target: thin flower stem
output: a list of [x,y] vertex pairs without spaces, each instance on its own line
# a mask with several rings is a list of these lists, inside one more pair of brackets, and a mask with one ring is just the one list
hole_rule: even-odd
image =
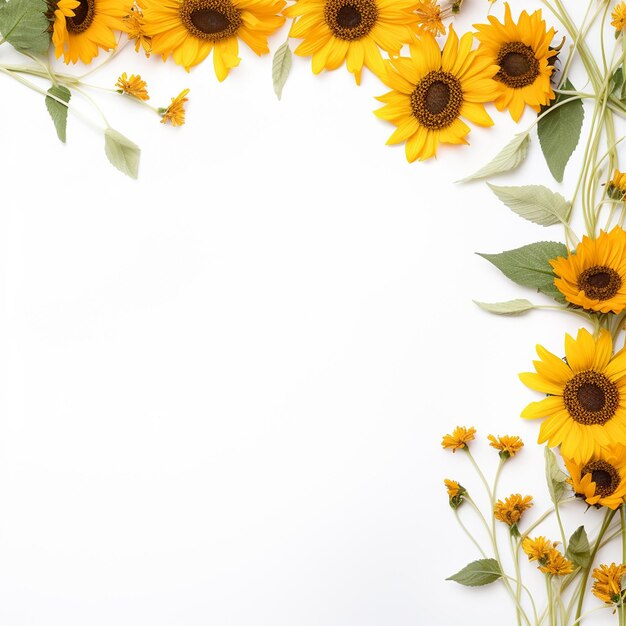
[[[519,566],[519,545],[515,547],[513,536],[509,532],[509,542],[514,565],[516,584],[516,601],[519,606],[521,599],[521,574]],[[518,624],[521,624],[521,616],[518,609],[517,616]]]
[[549,626],[556,626],[554,604],[552,578],[550,574],[545,575],[547,595],[548,608]]
[[79,76],[79,80],[83,80],[85,77],[89,76],[103,68],[106,65],[122,51],[130,41],[127,38],[126,40],[121,46],[118,39],[117,45],[104,61],[90,70]]
[[476,462],[468,446],[464,448],[474,468],[482,482],[486,490],[493,508],[494,501],[494,497],[490,487],[482,471]]
[[[553,506],[542,514],[525,532],[521,534],[520,539],[519,538],[520,543],[539,525],[550,515],[555,511],[555,507]],[[578,500],[574,495],[572,497],[561,500],[560,505],[564,504]]]
[[567,549],[567,541],[561,517],[560,515],[559,504],[557,499],[555,499],[555,512],[560,532],[563,548],[564,553]]
[[582,610],[586,587],[590,572],[596,555],[600,546],[601,541],[609,526],[612,519],[616,512],[615,510],[607,510],[603,523],[601,527],[593,549],[591,553],[588,565],[582,570],[581,586],[580,590],[575,618],[575,623],[581,621]]
[[466,535],[472,542],[476,547],[484,559],[488,558],[486,554],[478,542],[471,533],[462,521],[459,514],[458,509],[455,509],[454,511],[457,521]]
[[579,623],[584,619],[592,614],[602,610],[604,610],[612,608],[610,605],[608,605],[597,607],[587,612],[573,622],[571,626],[575,626]]
[[620,512],[620,521],[622,541],[622,564],[626,564],[626,513],[625,508],[623,503],[619,508]]

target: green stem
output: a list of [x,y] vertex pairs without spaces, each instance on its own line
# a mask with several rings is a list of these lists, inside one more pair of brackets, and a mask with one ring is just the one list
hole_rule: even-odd
[[458,509],[455,509],[454,511],[457,521],[462,529],[466,535],[472,542],[476,547],[484,559],[488,558],[486,554],[478,542],[471,533],[462,521],[459,514]]

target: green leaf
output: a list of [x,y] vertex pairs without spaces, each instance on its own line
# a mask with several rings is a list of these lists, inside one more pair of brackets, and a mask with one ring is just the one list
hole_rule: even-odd
[[273,59],[272,68],[272,77],[274,90],[279,100],[281,99],[283,88],[287,80],[292,64],[292,53],[289,46],[289,40],[287,40],[277,49]]
[[565,300],[553,283],[555,276],[548,260],[560,257],[566,257],[568,253],[565,244],[554,242],[538,242],[497,254],[478,254],[493,264],[512,281],[522,286],[534,288],[564,304]]
[[480,559],[469,564],[458,572],[446,579],[454,581],[466,586],[482,586],[496,581],[502,576],[502,572],[498,563],[495,559]]
[[[68,111],[68,107],[57,100],[46,95],[45,104],[55,126],[58,138],[64,143],[66,142],[66,131]],[[70,101],[71,93],[65,86],[55,85],[48,90],[48,93],[62,100],[67,103]]]
[[568,224],[571,206],[562,195],[553,192],[541,185],[531,185],[515,187],[498,186],[487,183],[490,188],[503,203],[520,216],[534,223],[544,226],[549,226],[559,223]]
[[0,6],[0,34],[17,49],[42,54],[46,53],[50,44],[50,34],[48,30],[49,23],[44,13],[48,10],[45,0],[10,0]]
[[511,301],[492,303],[487,303],[476,301],[473,302],[482,309],[488,312],[498,315],[512,316],[522,314],[536,307],[529,301],[525,299],[516,299]]
[[584,526],[580,526],[572,535],[569,541],[567,550],[565,556],[578,566],[584,568],[588,567],[591,558],[589,541]]
[[546,478],[552,502],[556,504],[561,500],[567,484],[567,474],[560,469],[555,454],[547,445],[544,452]]
[[140,150],[138,146],[117,131],[108,127],[105,131],[105,152],[110,162],[119,170],[132,178],[137,178],[140,155]]
[[610,93],[619,97],[621,93],[624,82],[624,77],[622,65],[615,70],[615,71],[611,78],[610,87]]
[[[581,99],[568,95],[559,94],[555,100],[541,112],[551,109],[553,110],[540,119],[537,126],[537,131],[542,151],[549,168],[553,176],[558,182],[562,182],[565,168],[572,154],[578,143],[584,118],[584,109]],[[567,78],[562,85],[563,90],[574,91],[574,86]],[[555,108],[555,105],[563,102],[567,103]]]
[[471,175],[457,182],[467,182],[478,179],[490,177],[494,175],[512,170],[519,166],[525,160],[528,150],[529,140],[529,136],[527,131],[516,135],[489,163]]

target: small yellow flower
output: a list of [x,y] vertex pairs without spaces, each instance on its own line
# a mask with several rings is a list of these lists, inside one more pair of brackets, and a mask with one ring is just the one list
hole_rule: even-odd
[[185,112],[184,105],[189,99],[185,97],[189,93],[189,89],[184,89],[179,95],[171,99],[171,104],[165,109],[160,109],[159,111],[162,116],[161,123],[166,123],[169,121],[174,126],[182,126],[185,122]]
[[563,576],[571,574],[573,571],[574,567],[573,563],[562,555],[558,550],[554,548],[550,550],[545,559],[545,564],[540,566],[538,569],[544,573],[554,575]]
[[418,17],[418,24],[422,29],[436,37],[446,33],[446,29],[442,21],[444,14],[437,0],[421,0],[415,10]]
[[443,438],[441,444],[444,449],[450,449],[454,452],[459,449],[466,448],[469,441],[474,440],[476,431],[473,427],[468,428],[460,426],[455,428],[452,434],[446,434]]
[[457,509],[462,503],[464,498],[462,497],[468,492],[465,488],[457,482],[449,479],[444,479],[444,483],[446,487],[449,498],[449,504],[453,509]]
[[592,575],[594,582],[592,588],[592,593],[599,599],[608,604],[620,604],[623,598],[622,579],[626,574],[626,565],[613,563],[609,566],[602,564],[593,570]]
[[532,500],[532,496],[521,496],[521,494],[513,494],[503,501],[499,500],[494,504],[494,515],[496,519],[505,523],[511,527],[516,527],[524,511],[528,509],[533,505]]
[[626,2],[621,2],[617,5],[616,5],[612,13],[612,20],[611,25],[618,31],[623,30],[626,26]]
[[118,79],[116,85],[119,93],[123,93],[144,101],[148,100],[149,96],[146,88],[147,86],[146,82],[142,80],[140,75],[131,75],[129,78],[125,71]]
[[492,435],[488,435],[488,439],[490,442],[490,446],[498,450],[499,454],[502,459],[507,459],[516,455],[520,451],[524,444],[522,440],[517,436],[512,436],[504,435],[500,437],[496,437]]
[[606,187],[607,194],[612,200],[623,201],[626,196],[626,173],[622,173],[617,169],[615,169],[613,177]]
[[152,45],[151,38],[145,34],[143,27],[143,16],[139,8],[135,6],[131,9],[131,13],[124,18],[124,29],[129,40],[135,40],[135,51],[138,52],[142,47],[147,58],[150,56],[152,49]]
[[526,537],[522,542],[522,549],[527,554],[529,561],[539,561],[540,564],[544,565],[547,561],[548,556],[551,550],[555,548],[558,542],[552,542],[542,536],[540,536],[533,539]]

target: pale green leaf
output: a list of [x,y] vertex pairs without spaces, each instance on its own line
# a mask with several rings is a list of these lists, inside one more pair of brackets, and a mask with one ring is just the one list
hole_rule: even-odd
[[140,150],[138,146],[118,132],[110,127],[105,130],[105,152],[110,162],[118,169],[125,174],[133,178],[137,179],[140,154]]
[[[68,111],[68,107],[57,100],[46,95],[45,102],[46,106],[54,124],[58,137],[62,142],[66,143],[66,131]],[[56,85],[48,89],[48,93],[67,103],[69,102],[71,95],[70,91],[64,86]]]
[[567,484],[567,474],[561,470],[554,453],[547,445],[544,452],[546,478],[549,491],[552,501],[556,504],[561,500]]
[[473,302],[482,309],[488,312],[498,315],[512,316],[522,314],[536,307],[529,301],[525,299],[516,299],[511,301],[492,303],[487,303],[476,301]]
[[567,202],[563,196],[540,185],[532,185],[513,187],[498,186],[487,183],[489,187],[502,202],[521,217],[539,225],[548,226],[559,223],[568,224],[571,208],[571,204]]
[[277,49],[273,59],[272,68],[272,77],[274,90],[279,100],[281,99],[283,88],[287,80],[292,64],[292,53],[289,46],[289,40],[287,40]]
[[611,78],[610,87],[610,93],[619,97],[620,97],[624,83],[624,75],[622,65],[616,69]]
[[565,556],[575,564],[580,567],[585,568],[590,564],[591,554],[589,542],[584,526],[580,526],[572,535],[569,541],[567,550]]
[[567,256],[568,252],[565,244],[554,242],[538,242],[497,254],[478,254],[493,264],[512,281],[522,286],[536,289],[562,303],[566,301],[554,285],[555,276],[549,263],[551,259]]
[[457,182],[467,182],[483,178],[487,178],[497,174],[512,170],[519,166],[525,159],[528,151],[529,140],[528,131],[515,135],[513,139],[486,165],[473,174]]
[[44,13],[49,9],[45,0],[10,0],[0,6],[0,34],[17,49],[42,54],[46,53],[50,44],[50,34],[48,30],[49,23]]
[[502,572],[498,563],[495,559],[483,559],[472,562],[455,574],[445,579],[454,581],[463,585],[472,587],[485,585],[496,581],[502,576]]
[[[572,154],[578,143],[584,119],[584,109],[581,99],[568,95],[559,94],[549,107],[544,109],[550,111],[540,119],[537,125],[537,131],[542,151],[549,168],[553,176],[557,181],[562,182],[565,168]],[[564,90],[575,91],[574,85],[566,78],[562,86]],[[563,102],[567,102],[557,107],[554,106]]]

